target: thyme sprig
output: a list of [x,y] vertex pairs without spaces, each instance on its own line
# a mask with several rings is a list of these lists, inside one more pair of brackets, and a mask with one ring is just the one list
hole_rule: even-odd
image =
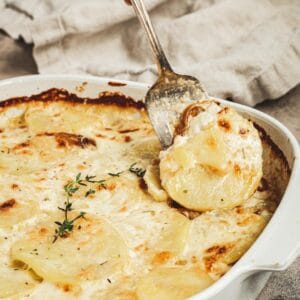
[[67,184],[65,187],[65,191],[67,192],[67,200],[63,203],[66,205],[62,208],[63,207],[58,207],[58,209],[64,212],[64,218],[63,222],[55,221],[54,223],[59,227],[55,229],[54,240],[53,238],[53,243],[55,243],[58,238],[61,237],[61,238],[66,237],[72,232],[74,226],[74,222],[80,218],[84,218],[85,212],[80,212],[77,216],[72,219],[69,219],[69,217],[68,213],[72,211],[73,210],[72,206],[72,202],[70,202],[70,197],[79,189],[71,188],[71,190],[67,188]]
[[72,206],[73,202],[70,202],[70,198],[79,190],[80,186],[87,186],[87,184],[81,178],[81,173],[78,173],[75,178],[75,180],[70,181],[64,186],[64,190],[66,194],[66,200],[64,203],[65,207],[58,207],[58,209],[64,212],[64,218],[63,222],[55,221],[54,223],[59,227],[55,229],[54,240],[53,238],[53,243],[55,243],[58,238],[61,237],[67,237],[72,231],[74,226],[74,222],[80,218],[84,218],[85,212],[80,212],[77,216],[72,219],[69,219],[69,217],[68,213],[72,211],[73,210]]
[[[66,194],[66,200],[64,203],[65,207],[58,207],[58,209],[64,212],[64,219],[62,222],[58,221],[53,222],[58,226],[55,230],[53,241],[54,244],[59,237],[67,237],[71,233],[74,227],[74,222],[79,219],[84,217],[86,213],[81,211],[77,216],[72,219],[69,219],[69,214],[73,209],[72,207],[73,203],[69,201],[73,196],[80,188],[82,186],[87,187],[88,183],[97,184],[102,188],[106,189],[106,182],[113,177],[120,177],[120,175],[128,171],[134,174],[139,177],[144,177],[146,170],[138,167],[134,167],[138,164],[134,162],[128,169],[120,172],[114,173],[107,173],[111,178],[97,180],[96,176],[86,175],[83,179],[81,173],[76,174],[75,180],[69,181],[64,187],[64,191]],[[91,188],[85,192],[85,197],[86,197],[97,192]]]

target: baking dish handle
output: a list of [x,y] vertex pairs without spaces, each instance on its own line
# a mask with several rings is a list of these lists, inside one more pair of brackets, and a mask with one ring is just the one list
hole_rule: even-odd
[[276,212],[263,232],[259,237],[255,243],[255,247],[252,247],[241,260],[241,266],[245,267],[249,270],[262,270],[279,271],[287,268],[297,257],[300,253],[300,228],[299,195],[300,193],[299,186],[295,185],[295,182],[300,182],[300,171],[299,160],[298,160],[295,172],[290,180],[290,184],[293,181],[293,185],[289,184],[289,186]]

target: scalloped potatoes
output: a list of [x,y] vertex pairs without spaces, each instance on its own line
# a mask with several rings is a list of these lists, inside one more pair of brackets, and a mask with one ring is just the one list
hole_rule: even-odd
[[11,297],[11,296],[20,294],[34,288],[39,282],[34,279],[26,270],[22,269],[18,269],[14,266],[8,266],[3,262],[1,260],[0,273],[0,298],[2,299],[7,297]]
[[187,208],[203,211],[221,208],[232,208],[242,203],[254,193],[262,177],[262,145],[257,131],[253,126],[251,122],[242,117],[231,108],[222,109],[216,102],[203,101],[192,105],[186,109],[186,117],[183,132],[175,137],[174,144],[161,154],[160,173],[162,184],[172,199]]
[[[107,93],[98,99],[81,99],[62,90],[52,89],[34,97],[12,99],[0,104],[0,218],[0,263],[5,262],[0,271],[0,297],[11,299],[100,299],[117,300],[166,299],[181,300],[201,291],[223,275],[231,266],[250,246],[263,229],[277,205],[288,179],[288,169],[282,157],[278,158],[268,144],[263,143],[264,158],[263,165],[264,180],[253,194],[260,177],[259,169],[251,184],[248,175],[233,177],[230,153],[226,149],[236,137],[237,128],[233,128],[232,134],[225,138],[226,120],[242,125],[244,140],[237,139],[244,145],[250,141],[257,142],[252,126],[242,120],[232,111],[222,111],[218,105],[201,104],[206,111],[206,116],[200,113],[194,117],[205,118],[200,123],[189,120],[188,127],[183,129],[182,133],[200,133],[205,126],[209,129],[196,140],[194,147],[187,147],[185,138],[174,145],[177,152],[170,158],[183,168],[192,168],[197,160],[216,176],[228,176],[228,188],[232,182],[236,190],[225,189],[227,194],[232,196],[225,199],[227,208],[218,207],[202,213],[178,205],[182,196],[176,204],[172,199],[180,192],[170,187],[174,182],[164,156],[162,160],[166,170],[159,170],[159,153],[161,149],[142,104],[124,96]],[[68,213],[69,220],[75,218],[81,211],[85,212],[85,218],[76,219],[70,231],[53,242],[58,223],[63,223],[64,215],[60,208],[66,205],[66,184],[80,178],[84,179],[71,196],[72,210]],[[210,140],[211,146],[214,139],[219,142],[212,152],[208,143],[198,154],[196,144]],[[243,159],[243,154],[238,153],[239,165],[253,167]],[[242,203],[233,196],[245,193],[249,196]],[[214,123],[222,115],[222,128],[208,125]],[[253,147],[249,146],[245,151],[247,158],[252,153]],[[178,185],[185,184],[180,172]],[[253,164],[259,161],[255,155],[251,157]],[[281,176],[280,186],[273,180]],[[270,156],[276,163],[276,167],[268,160]],[[189,192],[193,192],[194,187],[188,186]],[[160,175],[163,179],[164,190],[160,181]],[[130,171],[132,164],[137,168]]]
[[188,269],[180,267],[165,267],[155,269],[149,273],[143,278],[139,281],[137,287],[137,291],[138,299],[143,300],[154,300],[185,299],[193,295],[207,287],[213,283],[213,280],[204,272],[198,268],[192,268]]
[[82,280],[92,280],[106,278],[121,270],[128,259],[128,251],[125,242],[118,232],[104,218],[96,218],[90,215],[83,220],[76,222],[77,230],[74,230],[71,235],[66,238],[58,239],[54,244],[53,239],[53,233],[55,229],[55,221],[60,218],[59,213],[38,224],[21,239],[12,245],[11,250],[11,258],[16,261],[20,261],[26,264],[30,268],[39,276],[45,280],[56,283],[67,284],[77,283]]

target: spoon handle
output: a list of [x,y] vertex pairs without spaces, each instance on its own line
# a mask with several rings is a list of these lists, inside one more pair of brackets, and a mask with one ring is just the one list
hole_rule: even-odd
[[169,72],[173,72],[173,71],[167,59],[159,41],[154,29],[148,13],[144,4],[143,0],[131,0],[131,3],[140,22],[144,28],[147,34],[148,39],[151,45],[151,47],[155,57],[157,66],[158,67],[159,75],[169,71]]

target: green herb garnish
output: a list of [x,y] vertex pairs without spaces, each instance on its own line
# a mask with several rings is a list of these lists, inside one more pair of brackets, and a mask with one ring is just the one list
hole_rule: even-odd
[[109,176],[114,177],[121,177],[119,176],[125,172],[123,171],[116,173],[108,173]]
[[136,163],[134,163],[130,166],[129,170],[132,174],[133,173],[139,177],[143,177],[145,175],[146,171],[147,170],[140,168],[134,166],[138,164]]
[[97,192],[95,190],[91,189],[90,189],[85,193],[85,197],[87,197],[92,194],[95,194]]
[[70,220],[66,219],[63,222],[63,223],[57,221],[54,223],[58,225],[58,229],[55,230],[55,236],[54,234],[53,244],[58,238],[59,237],[64,237],[68,236],[71,231],[73,230],[74,224],[75,221],[80,218],[84,218],[85,212],[80,212],[80,214],[74,218]]
[[[69,235],[72,231],[74,227],[74,222],[80,218],[84,218],[85,212],[80,212],[74,219],[69,219],[68,213],[73,210],[72,206],[72,202],[70,202],[70,198],[79,190],[81,186],[87,187],[88,183],[97,184],[101,187],[105,189],[107,188],[106,183],[109,179],[116,177],[120,177],[120,175],[128,171],[134,174],[139,177],[144,177],[146,170],[142,168],[136,167],[137,163],[133,163],[127,170],[115,173],[106,173],[111,177],[107,179],[103,179],[97,180],[95,176],[87,175],[83,178],[80,176],[83,174],[79,173],[77,174],[74,180],[69,181],[64,187],[64,190],[66,194],[66,200],[64,203],[65,207],[58,207],[58,209],[64,212],[64,219],[62,222],[58,221],[54,222],[58,227],[55,231],[53,243],[60,237],[65,237]],[[97,192],[91,188],[86,191],[85,196],[86,197]]]

